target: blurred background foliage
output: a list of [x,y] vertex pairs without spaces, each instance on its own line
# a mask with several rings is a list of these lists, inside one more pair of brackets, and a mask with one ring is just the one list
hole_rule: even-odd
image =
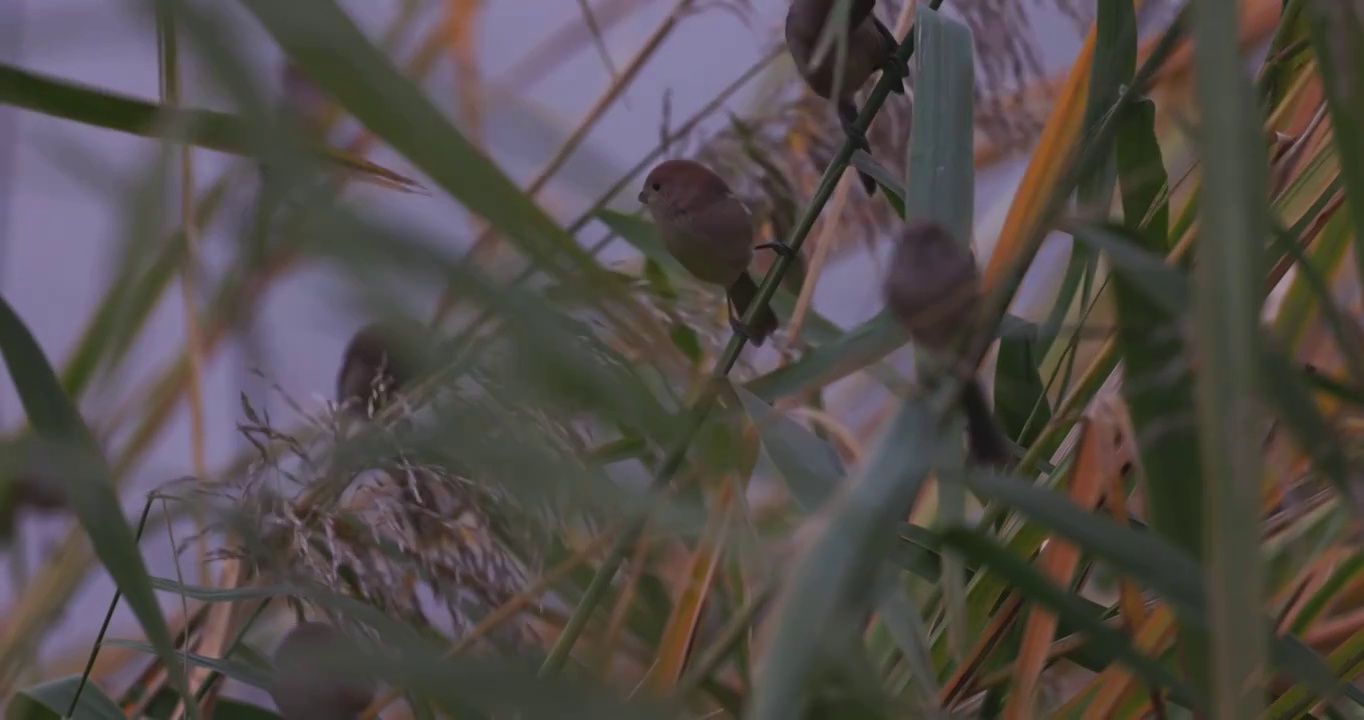
[[[0,517],[9,587],[0,621],[0,690],[6,718],[547,717],[1364,717],[1364,564],[1357,537],[1364,346],[1359,304],[1364,214],[1364,6],[1352,0],[1096,0],[882,0],[876,8],[910,59],[909,95],[890,95],[884,80],[860,95],[872,153],[853,152],[829,107],[801,86],[780,43],[781,0],[584,0],[544,16],[474,0],[396,0],[357,10],[329,0],[139,1],[122,9],[155,38],[156,93],[137,95],[36,69],[11,52],[0,65],[0,102],[25,119],[143,138],[135,162],[113,166],[66,134],[40,151],[115,209],[95,300],[68,350],[52,353],[42,315],[3,295],[0,348],[22,412],[0,445]],[[887,243],[907,221],[936,220],[970,240],[986,284],[980,373],[1017,454],[1007,473],[970,467],[949,422],[949,395],[876,300]],[[788,240],[810,267],[803,286],[781,283],[788,267],[760,254],[764,292],[785,323],[761,350],[732,336],[721,294],[681,273],[634,199],[645,171],[671,157],[698,158],[721,174],[752,209],[762,240]],[[261,347],[261,326],[310,338],[317,328],[271,325],[272,293],[312,273],[311,302],[349,318],[325,377],[287,384]],[[586,62],[602,78],[581,118],[567,123],[539,99],[538,82]],[[625,161],[603,118],[631,118],[644,97],[660,99],[656,147]],[[479,53],[499,21],[523,38],[515,64],[490,73]],[[716,72],[706,43],[739,42],[754,62]],[[168,307],[179,315],[166,354],[144,351]],[[226,404],[211,377],[231,357],[243,368]],[[1079,52],[1053,68],[1042,57],[1064,36]],[[147,460],[174,440],[175,472],[159,473]],[[68,43],[98,33],[71,10]],[[877,178],[882,191],[868,199],[850,165]]]

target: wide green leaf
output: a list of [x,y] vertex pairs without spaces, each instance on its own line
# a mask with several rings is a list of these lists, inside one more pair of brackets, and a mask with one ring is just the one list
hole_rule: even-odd
[[[241,155],[254,155],[246,124],[240,117],[219,111],[171,108],[0,63],[0,103],[56,117],[145,137],[164,138],[173,130],[191,144],[203,148]],[[314,150],[324,157],[345,167],[401,187],[410,188],[418,184],[413,180],[361,158],[334,148],[319,146]]]
[[735,389],[744,408],[756,426],[765,451],[785,478],[789,489],[796,501],[807,513],[815,511],[833,494],[844,475],[842,464],[833,448],[804,427],[742,387],[736,385]]
[[[273,711],[256,705],[220,696],[213,701],[214,720],[281,720],[280,715]],[[163,689],[148,705],[145,717],[149,720],[170,720],[178,705],[178,699],[173,693]]]
[[35,686],[20,690],[8,700],[5,716],[6,720],[64,720],[79,687],[80,696],[75,712],[71,717],[81,720],[127,720],[119,705],[93,683],[86,682],[82,688],[82,676],[77,673],[45,682]]
[[855,168],[873,179],[885,194],[885,198],[899,218],[904,219],[906,214],[905,201],[906,192],[902,183],[896,179],[894,173],[879,162],[865,151],[860,149],[853,153],[849,163]]
[[51,470],[104,567],[127,602],[170,673],[173,682],[184,692],[182,667],[177,658],[170,632],[154,595],[147,569],[112,483],[109,468],[96,441],[61,386],[53,370],[27,326],[4,299],[0,297],[0,350],[34,433],[42,440],[43,461],[51,464]]
[[1191,644],[1187,663],[1196,681],[1210,691],[1214,716],[1251,717],[1264,709],[1265,633],[1245,631],[1259,623],[1265,591],[1259,550],[1261,501],[1255,479],[1262,476],[1261,444],[1247,441],[1262,429],[1260,409],[1262,374],[1258,357],[1263,269],[1263,239],[1268,228],[1265,143],[1251,84],[1244,72],[1239,37],[1228,30],[1238,24],[1238,0],[1206,0],[1193,5],[1192,24],[1196,49],[1194,74],[1201,126],[1207,130],[1198,134],[1202,165],[1199,211],[1200,234],[1195,257],[1195,321],[1201,366],[1217,371],[1199,373],[1196,392],[1204,514],[1183,535],[1201,532],[1204,569],[1209,581],[1210,652],[1205,656]]
[[811,691],[811,679],[829,642],[838,647],[856,631],[844,621],[870,609],[870,600],[862,590],[873,582],[881,566],[882,543],[918,493],[941,441],[937,426],[937,414],[927,401],[906,401],[859,474],[826,510],[826,522],[790,577],[777,608],[776,626],[744,717],[755,720],[800,717]]
[[1050,403],[1039,370],[1042,359],[1039,350],[1038,328],[1035,324],[1026,323],[1024,328],[1002,335],[997,356],[994,395],[996,414],[1007,433],[1016,443],[1024,447],[1028,447],[1051,418]]
[[[1170,325],[1189,310],[1191,297],[1190,284],[1179,268],[1165,264],[1162,255],[1152,252],[1152,246],[1141,239],[1147,236],[1164,239],[1165,227],[1155,226],[1148,230],[1133,227],[1129,229],[1097,224],[1073,225],[1069,228],[1076,239],[1107,258],[1113,271],[1119,276],[1114,290],[1119,297],[1138,296],[1131,299],[1151,307],[1149,311],[1159,316],[1147,322],[1161,322],[1154,330],[1171,331]],[[1158,214],[1157,219],[1163,219],[1163,214]],[[1133,200],[1134,205],[1140,204],[1138,200]]]
[[946,228],[961,243],[971,243],[975,209],[974,142],[973,132],[975,79],[972,33],[965,24],[930,9],[921,8],[916,15],[915,31],[918,45],[914,59],[915,76],[913,122],[908,148],[905,211],[907,220],[931,219]]

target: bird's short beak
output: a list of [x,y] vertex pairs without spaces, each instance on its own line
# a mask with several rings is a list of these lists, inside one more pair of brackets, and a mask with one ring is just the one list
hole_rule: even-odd
[[642,204],[647,203],[647,199],[645,191],[640,191],[637,197],[639,202]]

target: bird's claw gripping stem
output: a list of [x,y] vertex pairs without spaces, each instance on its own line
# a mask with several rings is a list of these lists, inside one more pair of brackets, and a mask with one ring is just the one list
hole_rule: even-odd
[[841,118],[840,122],[843,131],[849,139],[853,142],[855,147],[864,151],[870,154],[870,146],[865,133],[854,125],[855,124],[845,118]]
[[747,325],[744,324],[741,318],[731,313],[729,320],[730,325],[733,332],[744,337],[747,341],[752,342],[753,336]]
[[791,247],[783,242],[777,241],[757,245],[755,249],[770,249],[779,255],[790,259],[795,257],[795,250]]

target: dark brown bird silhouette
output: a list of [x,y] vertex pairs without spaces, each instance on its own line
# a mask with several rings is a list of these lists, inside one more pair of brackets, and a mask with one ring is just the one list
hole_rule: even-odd
[[[906,66],[895,58],[898,42],[892,33],[874,14],[875,0],[851,0],[846,32],[822,53],[818,53],[825,28],[833,19],[831,15],[838,0],[792,0],[785,22],[785,37],[788,50],[800,75],[815,94],[824,99],[834,101],[842,128],[861,150],[871,153],[865,134],[853,127],[859,111],[852,99],[877,69],[897,76],[891,92],[904,95],[903,77],[907,74]],[[877,185],[872,177],[859,171],[859,176],[868,195],[874,195]],[[846,52],[839,66],[839,42],[845,43]]]
[[352,338],[345,350],[336,382],[336,400],[343,405],[346,412],[362,417],[371,417],[381,411],[412,378],[413,368],[409,358],[398,350],[397,330],[393,325],[375,322],[363,327]]
[[754,246],[753,221],[748,211],[720,176],[696,161],[676,159],[660,163],[647,176],[638,197],[657,225],[664,246],[681,265],[699,280],[725,287],[732,307],[731,323],[735,330],[744,333],[759,347],[779,325],[778,317],[770,307],[765,307],[750,327],[744,329],[740,320],[758,294],[759,287],[748,271],[755,249],[769,249],[790,257],[796,265],[793,271],[803,274],[800,258],[787,246],[778,241]]
[[279,645],[273,657],[274,671],[268,690],[284,720],[354,720],[369,704],[375,695],[373,682],[355,669],[346,667],[344,653],[351,647],[334,627],[320,622],[302,622],[295,626]]
[[[979,277],[973,254],[957,242],[945,228],[932,222],[917,222],[904,227],[897,242],[883,286],[886,307],[917,344],[936,353],[954,352],[957,342],[977,331],[979,298]],[[964,382],[961,400],[968,422],[967,430],[972,456],[982,463],[1003,466],[1011,459],[1010,443],[995,421],[983,389],[974,376],[974,368],[963,367],[958,370]]]

